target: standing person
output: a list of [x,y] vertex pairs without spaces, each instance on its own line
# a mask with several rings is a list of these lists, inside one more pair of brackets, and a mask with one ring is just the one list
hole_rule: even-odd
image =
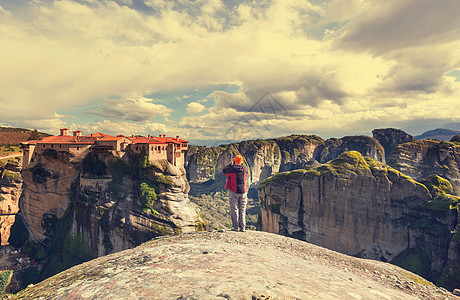
[[229,190],[229,199],[232,223],[232,230],[237,231],[239,230],[243,232],[245,231],[246,222],[245,213],[246,215],[247,195],[247,185],[246,180],[248,172],[246,167],[242,164],[243,160],[242,155],[237,155],[230,164],[223,169],[224,174],[227,178],[225,188]]

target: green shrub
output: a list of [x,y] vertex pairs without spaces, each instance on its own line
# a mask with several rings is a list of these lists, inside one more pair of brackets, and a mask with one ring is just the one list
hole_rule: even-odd
[[434,174],[430,175],[425,179],[421,180],[420,179],[420,183],[424,184],[429,190],[432,194],[447,193],[452,193],[453,189],[453,188],[450,182],[446,179]]
[[130,168],[126,163],[119,159],[115,160],[117,161],[109,161],[108,164],[108,168],[111,176],[114,181],[121,181],[122,178],[127,175],[131,175],[132,174],[132,170]]
[[0,294],[3,294],[6,288],[10,282],[13,272],[12,270],[5,270],[0,273]]
[[16,182],[20,181],[20,175],[19,173],[11,172],[7,170],[5,170],[4,173],[4,178],[7,178],[9,182],[13,182],[16,181]]
[[430,201],[428,201],[425,205],[426,207],[432,210],[444,210],[451,209],[455,208],[460,201],[460,197],[442,193],[435,195],[437,196]]
[[97,154],[90,152],[90,153],[86,155],[82,162],[82,168],[83,172],[86,172],[90,174],[98,176],[102,176],[107,174],[107,168],[103,161],[102,161],[98,158]]
[[152,183],[146,182],[142,182],[139,188],[140,196],[143,206],[147,208],[152,208],[156,199],[157,199],[157,195],[155,189],[155,188]]
[[40,272],[39,270],[39,266],[35,265],[33,265],[21,270],[18,275],[18,277],[22,289],[26,288],[29,284],[34,284],[39,281],[38,280]]
[[391,263],[426,278],[429,278],[431,271],[431,257],[422,250],[418,248],[410,248],[405,250],[395,257],[395,258]]

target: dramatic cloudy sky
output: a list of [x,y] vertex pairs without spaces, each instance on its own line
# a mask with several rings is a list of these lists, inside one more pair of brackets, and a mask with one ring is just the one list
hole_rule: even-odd
[[460,0],[271,0],[250,1],[236,0],[119,0],[115,1],[101,0],[0,0],[0,124],[41,130],[50,133],[57,133],[59,128],[79,129],[86,133],[176,135],[192,140],[227,140],[272,137],[294,133],[317,134],[325,138],[370,133],[373,128],[391,127],[402,128],[413,134],[460,121]]

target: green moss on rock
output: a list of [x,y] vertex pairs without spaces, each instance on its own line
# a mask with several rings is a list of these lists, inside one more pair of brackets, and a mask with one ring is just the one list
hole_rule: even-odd
[[434,194],[442,193],[446,193],[448,194],[452,193],[453,189],[453,188],[450,182],[446,179],[434,174],[432,174],[427,177],[427,178],[420,181],[423,184]]
[[391,263],[410,271],[426,278],[430,276],[431,264],[431,259],[429,255],[422,250],[418,248],[409,248],[400,253]]
[[437,195],[436,195],[433,199],[425,204],[425,207],[432,210],[442,210],[455,209],[460,201],[460,197],[442,193],[441,193]]

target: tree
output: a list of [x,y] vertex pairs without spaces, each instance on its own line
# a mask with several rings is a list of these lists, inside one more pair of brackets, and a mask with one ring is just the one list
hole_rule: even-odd
[[28,139],[29,140],[37,140],[41,139],[41,137],[37,129],[34,129],[31,133]]

